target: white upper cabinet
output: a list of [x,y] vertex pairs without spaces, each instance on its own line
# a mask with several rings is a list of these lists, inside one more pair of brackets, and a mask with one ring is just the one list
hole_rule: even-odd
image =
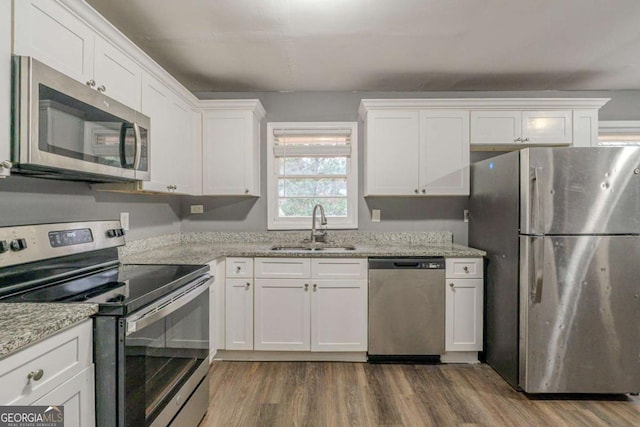
[[369,112],[367,117],[365,135],[365,195],[405,195],[414,194],[419,185],[420,173],[420,159],[418,155],[420,148],[420,116],[419,111],[405,110],[379,110]]
[[531,146],[597,146],[597,132],[598,110],[609,100],[596,98],[549,98],[517,99],[480,99],[468,100],[471,111],[470,132],[471,149],[482,150],[511,150]]
[[427,195],[469,195],[469,112],[462,110],[422,110],[420,114],[420,157],[422,165],[420,169],[420,193]]
[[409,104],[405,106],[400,102],[409,100],[362,100],[360,115],[366,120],[365,149],[365,196],[456,195],[469,195],[469,112],[464,110],[428,108],[428,103],[422,106]]
[[13,2],[14,8],[14,53],[18,55],[30,56],[71,77],[83,83],[93,81],[94,63],[94,51],[95,35],[94,31],[69,11],[58,3],[50,0],[22,0]]
[[200,194],[199,143],[197,129],[199,115],[185,102],[180,99],[167,87],[151,76],[145,73],[143,77],[141,104],[141,112],[151,118],[150,138],[152,142],[150,153],[151,180],[141,183],[139,190],[155,192],[161,192],[181,194]]
[[51,0],[24,0],[13,2],[15,11],[13,52],[18,55],[30,56],[79,81],[134,109],[140,109],[141,68],[122,51],[100,36],[89,26],[73,13],[59,3]]
[[[7,94],[11,93],[11,63],[10,59],[11,51],[11,2],[7,0],[2,0],[0,3],[0,93]],[[10,96],[4,96],[0,98],[0,177],[9,174],[9,170],[2,165],[2,162],[10,159]]]
[[572,145],[572,110],[524,111],[488,111],[471,111],[471,141],[476,144],[507,145],[519,144],[524,145]]
[[203,195],[237,195],[260,196],[260,125],[265,113],[259,100],[212,100],[202,102],[203,112],[203,140],[202,144],[203,170]]
[[108,96],[121,102],[137,110],[140,110],[140,99],[142,76],[142,69],[130,59],[121,51],[102,38],[96,35],[94,57],[94,80],[96,83],[96,88]]

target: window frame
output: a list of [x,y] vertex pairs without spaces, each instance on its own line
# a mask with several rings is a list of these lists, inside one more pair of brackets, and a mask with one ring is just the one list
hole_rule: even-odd
[[352,151],[347,159],[347,206],[348,216],[344,218],[327,216],[327,229],[358,229],[358,122],[267,122],[267,230],[311,230],[311,217],[278,218],[278,177],[277,158],[274,153],[275,140],[274,135],[274,130],[316,130],[351,129],[350,147]]

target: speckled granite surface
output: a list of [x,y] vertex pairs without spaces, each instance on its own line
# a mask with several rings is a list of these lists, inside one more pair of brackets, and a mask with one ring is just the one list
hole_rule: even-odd
[[275,251],[271,250],[273,243],[225,243],[213,242],[211,243],[184,243],[174,244],[122,257],[121,261],[127,263],[203,264],[222,256],[247,257],[368,257],[393,256],[399,257],[420,256],[471,257],[481,257],[485,255],[483,251],[461,245],[449,243],[433,244],[395,244],[381,243],[355,244],[355,250],[345,251],[326,250],[320,251],[301,250],[297,251]]
[[47,337],[65,328],[88,318],[98,311],[98,304],[50,303],[0,303],[0,358],[5,357],[24,347]]

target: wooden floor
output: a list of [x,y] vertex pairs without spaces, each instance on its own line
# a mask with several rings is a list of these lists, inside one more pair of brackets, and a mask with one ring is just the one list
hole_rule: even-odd
[[623,396],[550,398],[531,398],[515,391],[487,365],[378,365],[358,363],[276,362],[215,362],[210,369],[210,406],[201,426],[469,426],[640,426],[640,401],[638,397]]

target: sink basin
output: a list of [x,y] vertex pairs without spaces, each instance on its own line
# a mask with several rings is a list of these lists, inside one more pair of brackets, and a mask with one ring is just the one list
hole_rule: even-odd
[[276,245],[271,248],[272,251],[288,251],[292,252],[303,251],[323,251],[330,252],[351,251],[355,250],[355,246],[351,245],[335,246],[325,245]]

